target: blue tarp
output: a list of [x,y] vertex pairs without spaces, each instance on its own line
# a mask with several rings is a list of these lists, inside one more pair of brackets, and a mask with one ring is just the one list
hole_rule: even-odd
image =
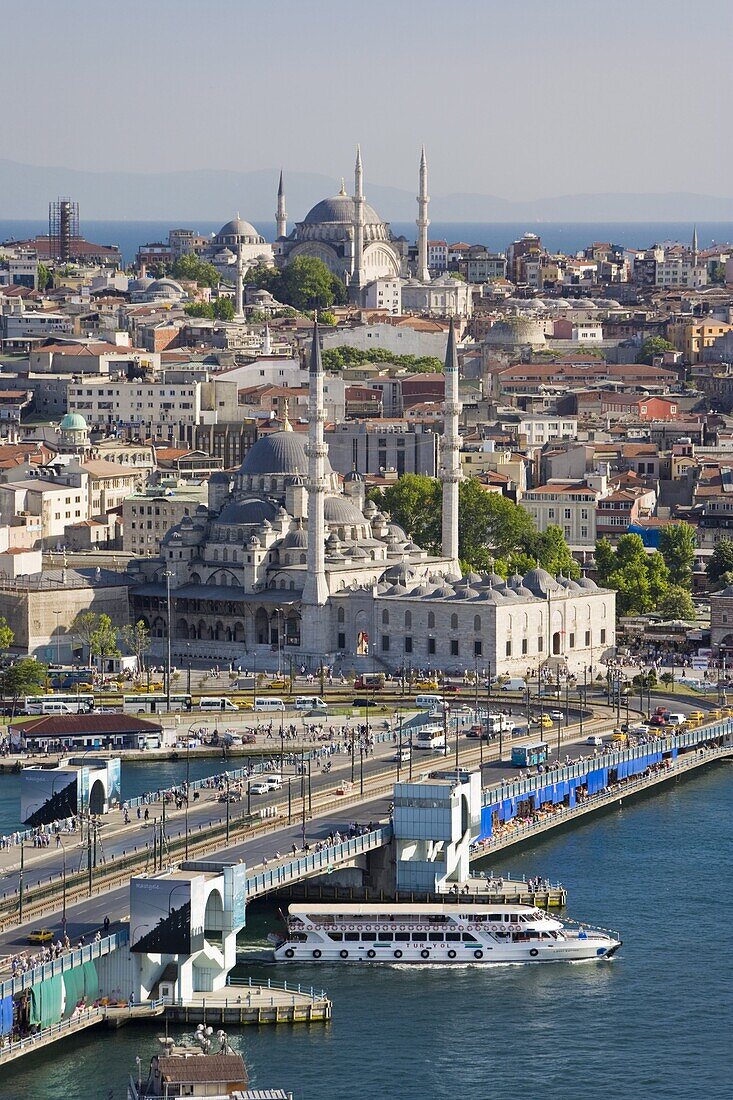
[[0,1000],[0,1035],[4,1036],[11,1035],[13,1028],[13,999],[11,994]]

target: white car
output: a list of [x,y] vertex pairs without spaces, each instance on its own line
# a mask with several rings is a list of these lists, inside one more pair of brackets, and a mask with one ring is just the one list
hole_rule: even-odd
[[550,718],[554,721],[560,721],[564,720],[564,711],[554,710],[550,712]]
[[586,738],[585,743],[586,745],[599,747],[603,745],[604,741],[603,737],[596,735],[590,735]]
[[255,795],[263,795],[269,793],[271,789],[266,782],[257,781],[249,784],[249,793]]

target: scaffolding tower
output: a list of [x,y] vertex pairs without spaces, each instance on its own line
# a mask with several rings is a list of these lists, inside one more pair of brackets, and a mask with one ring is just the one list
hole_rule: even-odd
[[79,204],[67,198],[59,198],[49,204],[49,245],[50,259],[56,261],[67,262],[74,257],[76,244],[80,237],[79,226]]

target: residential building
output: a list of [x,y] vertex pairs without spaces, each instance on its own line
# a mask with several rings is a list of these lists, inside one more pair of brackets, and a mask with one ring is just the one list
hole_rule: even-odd
[[127,496],[122,505],[123,529],[123,550],[138,556],[156,556],[160,553],[162,537],[185,517],[194,515],[199,507],[206,507],[208,500],[208,480],[183,480],[175,478],[161,478],[159,483]]
[[362,475],[370,475],[394,469],[399,477],[407,473],[436,477],[438,469],[438,433],[419,423],[410,424],[406,419],[391,419],[368,420],[362,419],[335,425],[324,432],[324,438],[329,448],[329,456],[334,469],[345,475],[353,471]]

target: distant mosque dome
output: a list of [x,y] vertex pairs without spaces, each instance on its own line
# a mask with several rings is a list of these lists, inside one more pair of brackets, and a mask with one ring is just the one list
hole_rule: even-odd
[[155,298],[173,300],[178,300],[187,296],[181,285],[173,279],[166,278],[162,278],[153,281],[147,287],[145,291],[145,296],[150,299]]
[[60,431],[68,431],[72,432],[77,431],[88,431],[88,425],[84,417],[80,414],[76,412],[68,412],[60,422],[59,427]]
[[[308,212],[302,222],[297,225],[297,236],[299,240],[344,240],[351,239],[353,226],[356,218],[356,207],[353,199],[343,188],[338,194],[320,201]],[[390,236],[387,224],[382,220],[371,205],[364,200],[363,207],[363,215],[365,240],[389,240]]]
[[484,339],[483,343],[494,346],[513,347],[525,345],[542,345],[546,344],[546,339],[543,325],[529,317],[509,317],[495,323],[491,328]]
[[254,245],[266,244],[265,240],[250,223],[242,219],[238,215],[223,225],[214,238],[213,245],[218,248],[229,249],[236,253],[238,243]]
[[[308,461],[305,450],[305,438],[298,433],[292,431],[280,430],[267,435],[257,440],[248,452],[240,468],[240,474],[248,476],[277,474],[282,475],[307,475]],[[326,458],[327,472],[331,472],[329,462]]]

